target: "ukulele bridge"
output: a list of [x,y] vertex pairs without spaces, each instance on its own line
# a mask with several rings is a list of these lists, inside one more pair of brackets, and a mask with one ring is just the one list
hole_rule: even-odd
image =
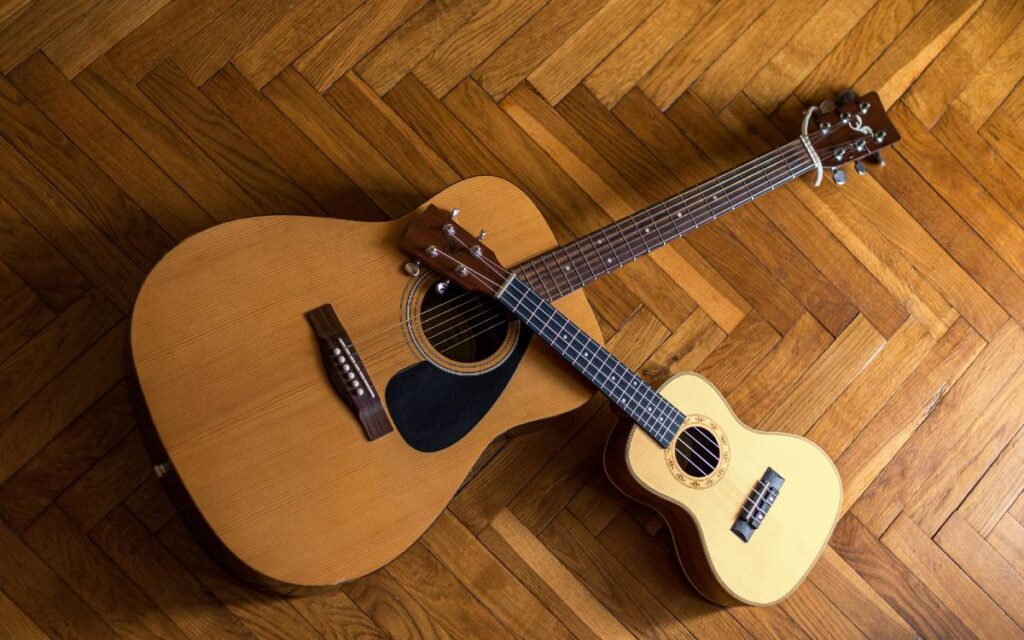
[[336,393],[357,416],[369,440],[373,440],[390,432],[393,428],[385,413],[381,399],[355,349],[351,340],[338,319],[331,305],[325,304],[310,311],[305,314],[315,333],[327,375]]
[[760,480],[756,485],[741,508],[740,514],[731,528],[733,532],[745,542],[749,541],[755,531],[763,522],[768,512],[778,498],[784,478],[770,467],[768,467]]

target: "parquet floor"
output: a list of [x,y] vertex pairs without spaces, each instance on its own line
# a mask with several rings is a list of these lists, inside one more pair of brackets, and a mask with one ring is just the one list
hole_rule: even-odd
[[[407,0],[0,0],[0,616],[0,637],[439,637],[443,638],[1024,637],[1024,180],[1024,2],[1010,0]],[[904,138],[882,167],[843,186],[796,183],[587,288],[613,350],[655,382],[684,368],[700,371],[723,389],[746,423],[808,435],[835,457],[846,485],[845,512],[830,546],[803,586],[779,607],[724,610],[696,598],[667,551],[667,533],[651,513],[618,497],[602,473],[598,458],[612,415],[601,400],[542,429],[492,447],[484,464],[425,537],[386,569],[327,594],[288,601],[256,593],[227,578],[198,548],[170,507],[145,456],[126,385],[126,334],[133,298],[148,269],[176,242],[219,221],[268,212],[376,218],[400,215],[462,176],[493,173],[519,184],[537,200],[563,242],[732,165],[795,133],[800,109],[850,87],[880,92]]]

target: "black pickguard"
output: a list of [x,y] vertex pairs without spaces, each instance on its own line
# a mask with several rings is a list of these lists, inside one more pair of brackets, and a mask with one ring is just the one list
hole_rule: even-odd
[[435,452],[446,448],[459,441],[480,421],[501,395],[519,364],[533,335],[524,327],[513,350],[502,364],[488,372],[471,376],[459,375],[444,371],[426,360],[397,373],[387,384],[385,398],[393,423],[406,442],[415,449],[424,452]]

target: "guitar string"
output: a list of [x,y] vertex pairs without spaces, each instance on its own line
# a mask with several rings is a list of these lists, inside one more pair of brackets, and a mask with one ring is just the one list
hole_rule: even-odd
[[[434,344],[433,346],[438,349],[449,349],[500,326],[508,321],[508,318],[498,309],[498,313],[493,315],[473,326],[466,327],[458,334],[445,338],[445,342],[463,336],[467,333],[480,328],[485,323],[498,319],[498,322],[472,334],[453,344],[441,346],[440,344]],[[708,216],[702,216],[700,225],[717,218],[732,209],[726,209]],[[484,316],[496,310],[483,304],[481,307],[483,311],[472,317],[474,320]],[[798,166],[797,170],[793,172],[798,175],[810,169],[814,165],[808,164],[803,166]],[[385,353],[390,347],[380,350],[366,356],[373,357]],[[755,198],[775,188],[775,186],[758,192],[754,197]],[[751,199],[749,196],[741,203],[744,204]],[[407,323],[408,321],[398,323],[397,327]],[[843,143],[835,147],[845,146],[849,143]],[[731,207],[731,203],[726,202],[726,207]],[[733,210],[739,207],[732,207]],[[458,317],[453,321],[458,321]]]
[[[401,321],[394,325],[383,328],[367,336],[361,338],[360,342],[364,345],[374,342],[377,337],[381,334],[389,333],[404,324],[409,324],[418,317],[423,317],[423,324],[426,325],[428,319],[432,319],[439,323],[441,317],[445,315],[450,315],[458,308],[462,307],[464,302],[473,302],[473,296],[467,292],[433,308],[429,318],[427,318],[427,311],[412,315],[406,319]],[[436,310],[443,306],[453,304],[461,298],[470,297],[468,301],[465,300],[456,307],[449,307],[440,311]],[[735,184],[738,180],[744,177],[743,175],[730,176],[728,183],[723,183],[731,186]],[[704,183],[688,190],[683,193],[688,193],[705,185],[710,181]],[[686,198],[694,198],[685,204],[689,204],[697,201],[696,196],[690,195]],[[740,165],[737,169],[745,166],[750,162]],[[642,213],[647,210],[642,210],[636,213]],[[677,194],[677,197],[684,194]]]
[[[739,205],[732,206],[732,198],[726,197],[722,203],[724,206],[724,211],[717,211],[714,206],[710,206],[711,215],[702,214],[698,216],[700,219],[698,223],[691,215],[692,222],[686,223],[694,226],[686,231],[689,231],[709,221],[713,220],[727,212],[734,209],[759,196],[773,189],[779,185],[772,185],[766,190],[759,191],[756,196],[752,197],[748,196],[742,199]],[[378,342],[377,336],[381,333],[389,331],[404,324],[410,324],[417,316],[410,316],[409,319],[401,321],[395,325],[378,331],[360,340],[363,345]],[[435,324],[429,327],[431,329],[439,328],[448,322],[453,320],[443,322],[437,319],[447,315],[456,308],[463,307],[467,301],[465,301],[457,307],[450,308],[443,312],[438,312],[428,317],[424,322],[424,330],[428,328],[426,323],[431,319],[435,320]],[[767,175],[770,174],[777,176],[781,168],[782,162],[789,162],[787,156],[780,156],[779,159],[773,160],[774,166],[770,165],[766,165],[763,167],[757,167],[754,171],[760,170]],[[639,232],[630,232],[630,237],[619,242],[609,243],[610,247],[617,251],[623,247],[624,245],[632,250],[629,246],[629,239],[636,241],[639,236]],[[671,218],[674,212],[665,210],[668,215],[663,215],[652,224],[659,226],[659,236],[662,225],[666,220],[672,223]],[[797,170],[793,171],[787,163],[786,170],[791,174],[799,175],[809,169],[812,165],[798,166]],[[828,148],[837,148],[843,146],[847,146],[851,143],[848,141]],[[738,180],[738,176],[730,177],[730,182],[734,183]],[[791,157],[795,155],[797,157],[804,152],[800,149],[800,153],[790,154],[786,154]],[[659,215],[652,210],[648,210],[649,215]],[[663,208],[667,207],[667,201],[659,205],[664,205]],[[426,317],[426,312],[417,315]],[[476,327],[467,327],[466,332]],[[646,228],[652,225],[647,223]],[[486,310],[486,305],[481,305]],[[457,317],[453,321],[461,319]],[[789,145],[784,145],[781,149]],[[656,204],[652,209],[658,206]],[[478,315],[473,318],[481,316]],[[637,213],[643,213],[643,211]]]
[[[650,212],[657,207],[675,199],[684,198],[677,203],[686,206],[699,202],[704,195],[700,192],[702,188],[730,173],[734,173],[727,180],[716,185],[718,189],[732,188],[742,179],[751,174],[771,167],[773,174],[780,166],[780,160],[785,161],[790,158],[798,157],[806,152],[802,147],[798,147],[799,139],[776,148],[777,152],[788,147],[793,147],[784,153],[771,160],[773,164],[762,167],[757,166],[765,154],[757,158],[752,159],[717,176],[707,180],[648,208],[640,210],[637,214]],[[373,341],[380,334],[387,333],[404,324],[408,324],[427,312],[423,312],[412,316],[391,326],[383,328],[363,338],[359,341],[365,344]],[[464,293],[432,309],[433,311],[444,305],[449,305],[468,295]],[[816,137],[824,137],[819,131],[811,134]],[[621,222],[636,214],[622,219],[611,225]],[[744,173],[736,173],[740,169],[745,169]],[[621,247],[621,243],[616,239],[617,246]]]
[[[442,343],[432,343],[435,349],[450,349],[500,326],[508,321],[501,309],[488,308],[483,312],[473,317],[474,320],[485,316],[490,316],[472,327],[467,327],[459,334],[447,337]],[[493,323],[476,332],[471,335],[464,337],[465,332],[472,331],[481,327],[485,323]],[[447,342],[460,337],[463,339],[451,344],[444,344]]]
[[[632,254],[633,250],[632,244],[639,238],[647,250],[652,250],[645,239],[635,230],[641,225],[636,219],[645,215],[648,217],[642,223],[647,233],[653,227],[662,241],[662,245],[675,238],[671,236],[678,234],[678,223],[674,223],[675,229],[668,229],[670,240],[666,240],[662,230],[665,218],[658,218],[663,214],[667,214],[668,219],[671,221],[672,212],[668,208],[682,204],[684,207],[697,200],[697,196],[703,196],[703,193],[695,194],[689,193],[694,190],[702,190],[711,181],[707,181],[696,187],[686,191],[687,192],[670,197],[661,202],[639,211],[625,218],[619,220],[611,225],[613,227],[628,220],[632,220],[635,229],[630,231],[630,237],[621,242],[616,236],[614,242],[607,245],[608,247],[617,257],[624,244],[628,251]],[[720,180],[724,178],[728,179],[715,185],[719,191],[724,191],[731,188],[738,182],[751,173],[757,174],[759,169],[766,177],[768,173],[769,165],[760,166],[764,159],[761,157],[737,166],[735,168],[720,175],[712,180]],[[558,264],[559,258],[555,257],[556,267],[553,272],[544,256],[541,256],[541,263],[548,272],[552,281],[558,289],[559,298],[564,294],[561,290],[562,285],[552,273],[556,273],[562,276],[564,282],[568,287],[569,291],[575,290],[575,288]],[[588,236],[586,236],[560,248],[562,252],[572,260],[578,260],[582,259],[586,260],[587,268],[594,274],[593,268],[590,266],[589,261],[582,251],[573,246],[578,244]],[[514,269],[519,273],[528,281],[531,279],[526,274],[526,267],[533,269],[535,273],[541,275],[535,264],[537,260],[536,258],[521,265]],[[423,320],[424,333],[428,334],[430,330],[444,326],[448,322],[443,322],[439,319],[431,318]],[[800,155],[788,152],[781,154],[773,160],[774,165],[771,167],[771,171],[774,175],[780,164],[779,159],[783,159],[785,156]],[[591,280],[596,279],[596,274],[594,277],[585,279],[579,275],[579,271],[577,268],[576,273],[576,278],[582,286]],[[755,164],[758,166],[750,166],[751,171],[748,172],[738,173],[740,169],[745,169],[749,165]],[[694,224],[693,230],[705,222],[706,218],[702,217],[701,221]],[[732,197],[726,196],[725,202],[727,206],[731,206]],[[578,254],[575,258],[569,255],[569,250],[573,250]],[[790,143],[778,148],[777,151],[784,149],[794,143]],[[688,212],[690,221],[695,221],[692,213]],[[484,311],[492,310],[494,309],[488,309],[486,305],[481,305]],[[556,299],[555,296],[547,295],[547,299]],[[434,320],[434,324],[428,327],[429,320]],[[681,213],[677,213],[676,218],[681,218]],[[728,173],[734,173],[735,175],[729,177]],[[454,321],[459,322],[460,318],[455,318]],[[790,151],[797,151],[795,147]],[[746,186],[748,194],[750,188]],[[712,199],[717,199],[717,194]],[[570,270],[567,265],[565,270]],[[557,249],[548,253],[554,253]],[[549,288],[545,283],[545,289]],[[443,331],[437,331],[437,333],[443,333]],[[762,177],[758,175],[758,180]],[[720,212],[715,215],[720,215]],[[480,317],[479,314],[475,317]]]

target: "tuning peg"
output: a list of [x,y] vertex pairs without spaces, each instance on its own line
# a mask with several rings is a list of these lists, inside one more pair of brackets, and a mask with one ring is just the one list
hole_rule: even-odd
[[857,160],[854,165],[855,170],[858,175],[865,175],[868,171],[861,160]]
[[826,115],[834,111],[837,105],[831,100],[826,99],[821,102],[818,108],[820,112],[824,115]]
[[839,94],[836,102],[837,106],[841,108],[851,104],[857,101],[858,96],[852,89],[848,89]]
[[870,162],[879,166],[880,167],[885,167],[885,162],[882,156],[881,152],[877,151],[868,156],[867,158]]
[[461,209],[457,208],[453,208],[450,213],[450,219],[454,221],[459,214]]
[[435,286],[436,291],[439,295],[443,295],[447,290],[449,286],[450,282],[448,279],[443,281],[439,281]]
[[844,169],[833,169],[832,178],[835,184],[841,186],[847,182],[847,178]]
[[477,242],[482,242],[485,238],[487,234],[486,230],[481,229],[476,238]]
[[419,275],[421,271],[421,262],[418,260],[413,260],[415,261],[406,262],[403,267],[404,272],[411,277],[415,277]]

